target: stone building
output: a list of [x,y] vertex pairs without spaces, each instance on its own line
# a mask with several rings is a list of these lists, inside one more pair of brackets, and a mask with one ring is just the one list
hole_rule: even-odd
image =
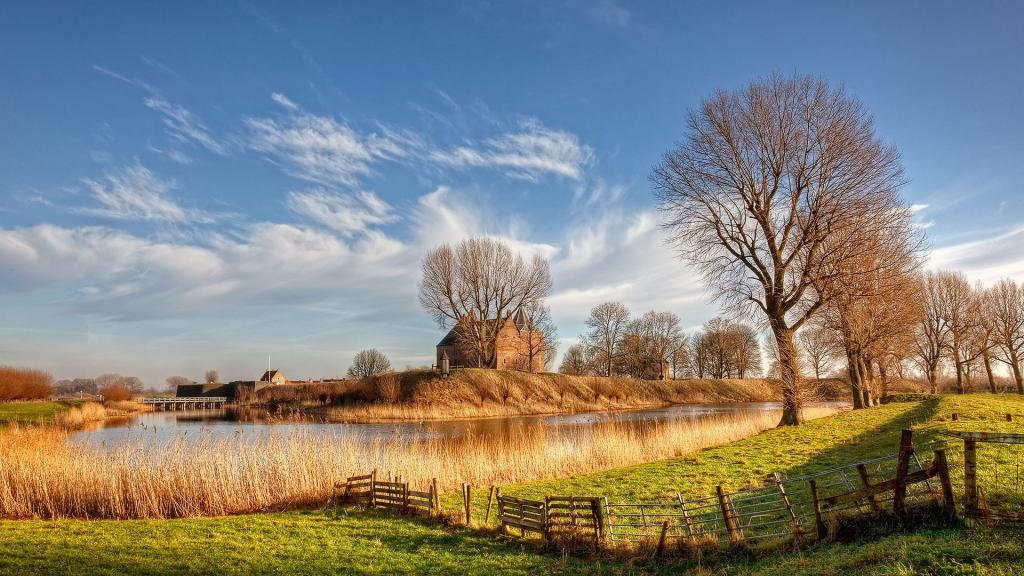
[[[536,330],[531,330],[524,314],[517,312],[510,320],[504,323],[496,338],[494,360],[484,368],[536,372],[544,372],[543,334]],[[476,352],[459,343],[459,331],[464,327],[457,325],[451,329],[436,346],[436,365],[441,367],[443,354],[447,353],[450,367],[478,367]],[[485,320],[491,326],[495,325],[495,320]],[[531,360],[531,349],[533,353]]]
[[272,385],[283,385],[288,383],[288,381],[280,370],[269,370],[264,373],[259,382],[268,382]]

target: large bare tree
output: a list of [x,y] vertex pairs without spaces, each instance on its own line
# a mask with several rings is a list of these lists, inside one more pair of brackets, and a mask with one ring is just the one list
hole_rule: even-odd
[[350,378],[364,378],[375,375],[390,372],[392,369],[390,362],[385,354],[374,348],[360,351],[354,355],[352,363],[348,369],[347,373]]
[[681,346],[685,346],[685,336],[681,329],[681,318],[672,312],[657,312],[652,310],[633,320],[628,324],[620,346],[619,371],[634,377],[647,379],[666,378],[670,376],[669,370],[672,354]]
[[574,344],[567,349],[563,357],[559,370],[560,373],[564,374],[577,376],[586,374],[588,370],[588,361],[586,351],[586,347],[582,344]]
[[819,326],[807,326],[798,333],[798,340],[807,362],[811,367],[817,380],[821,380],[822,373],[830,368],[832,359],[836,352],[836,344],[829,331]]
[[992,339],[1001,352],[1001,360],[1007,364],[1014,379],[1018,394],[1024,394],[1024,378],[1021,363],[1024,358],[1024,288],[1011,279],[1003,279],[991,288],[985,298],[984,315],[993,324]]
[[947,344],[949,353],[954,365],[956,377],[956,392],[962,394],[966,392],[966,384],[969,377],[967,371],[968,365],[976,359],[972,341],[978,326],[978,299],[967,278],[961,271],[939,271],[936,276],[938,284],[938,303],[940,313],[948,327],[949,337]]
[[856,247],[844,245],[844,234],[852,238],[870,237],[872,220],[864,214],[883,214],[903,206],[897,192],[904,178],[897,151],[877,138],[872,117],[859,101],[811,76],[777,74],[732,92],[719,91],[688,114],[688,128],[679,146],[668,153],[654,171],[653,181],[671,241],[684,259],[695,267],[727,305],[758,311],[773,335],[778,352],[784,409],[780,424],[793,425],[803,422],[801,373],[793,335],[828,301],[828,287],[842,281],[843,259],[857,255]]
[[608,376],[614,375],[615,365],[621,353],[620,346],[628,328],[630,312],[624,304],[617,302],[606,302],[593,307],[586,323],[588,330],[581,338],[588,350],[588,355],[592,358],[599,375]]
[[937,273],[929,271],[922,274],[918,280],[921,297],[922,312],[917,326],[915,342],[915,360],[927,379],[932,394],[937,393],[937,381],[942,362],[950,337],[950,327],[943,312],[940,277]]
[[430,312],[442,327],[454,326],[460,344],[470,351],[481,368],[492,365],[496,354],[495,343],[498,334],[515,313],[546,298],[552,288],[548,261],[537,254],[528,260],[517,254],[505,243],[487,237],[475,237],[462,240],[454,246],[444,244],[429,251],[422,261],[422,278],[419,288],[419,298],[423,307]]
[[524,365],[519,368],[532,373],[536,358],[541,358],[544,370],[550,369],[558,352],[558,332],[550,313],[550,308],[539,301],[528,303],[522,310],[522,318],[524,322],[522,329],[527,342],[527,352],[523,360]]

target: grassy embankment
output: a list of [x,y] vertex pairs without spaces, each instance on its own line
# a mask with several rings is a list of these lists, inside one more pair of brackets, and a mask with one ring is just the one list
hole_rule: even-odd
[[104,404],[88,401],[28,401],[0,403],[0,428],[6,424],[25,425],[46,425],[53,424],[69,430],[74,430],[88,423],[100,421],[112,417],[123,417],[143,411],[147,408],[139,403],[127,401]]
[[[638,380],[629,378],[573,376],[554,373],[535,374],[515,371],[473,369],[458,369],[445,378],[430,370],[413,370],[372,377],[364,380],[277,387],[262,390],[254,401],[279,408],[312,410],[324,415],[330,420],[352,422],[473,418],[639,409],[685,403],[710,403],[776,401],[781,399],[779,385],[770,379],[678,380]],[[846,400],[847,392],[835,381],[823,381],[824,399]]]
[[[344,508],[339,514],[329,510],[254,515],[217,519],[122,521],[0,521],[0,573],[231,573],[463,573],[471,574],[587,573],[635,574],[656,572],[675,573],[688,569],[700,574],[754,574],[788,576],[807,574],[1015,574],[1024,560],[1024,545],[1016,534],[1003,529],[950,527],[878,536],[858,542],[810,545],[799,551],[757,551],[655,564],[646,559],[624,564],[621,560],[583,561],[564,560],[552,554],[535,554],[515,540],[501,541],[462,529],[448,529],[411,520]],[[916,424],[915,443],[922,455],[939,446],[948,448],[955,471],[963,468],[958,442],[938,434],[944,428],[1022,431],[1024,398],[975,395],[887,405],[816,421],[794,429],[778,429],[697,454],[565,479],[528,483],[504,489],[524,496],[551,493],[605,494],[620,498],[657,497],[679,490],[689,494],[705,494],[720,482],[732,488],[759,482],[764,474],[775,470],[791,475],[893,451],[900,429]],[[1011,467],[1018,452],[986,445],[983,462],[998,460]],[[991,481],[992,468],[982,464],[982,482]],[[1015,423],[1005,423],[1004,414],[1013,414]],[[950,421],[953,411],[961,416],[957,423]],[[958,491],[963,483],[958,476],[954,480]]]
[[26,401],[24,402],[8,402],[0,403],[0,426],[10,423],[28,424],[37,423],[53,423],[55,415],[71,408],[76,403],[66,402],[38,401]]

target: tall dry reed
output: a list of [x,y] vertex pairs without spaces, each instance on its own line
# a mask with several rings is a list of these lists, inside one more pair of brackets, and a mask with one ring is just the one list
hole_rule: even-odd
[[107,409],[101,404],[93,402],[86,402],[80,405],[74,406],[63,411],[55,414],[54,419],[55,424],[64,428],[71,429],[76,429],[81,428],[84,424],[104,420],[107,416]]
[[615,422],[583,429],[557,430],[535,427],[499,440],[484,438],[412,441],[404,438],[371,438],[355,433],[297,430],[261,433],[257,439],[242,433],[227,437],[189,436],[161,442],[154,437],[112,447],[86,446],[70,441],[68,433],[55,428],[10,428],[0,441],[0,517],[159,518],[233,514],[314,506],[328,501],[338,480],[374,469],[390,471],[423,488],[434,476],[448,489],[463,481],[483,485],[568,476],[677,456],[748,437],[776,425],[780,416],[776,410],[749,414],[716,416],[697,421],[673,421],[641,427]]

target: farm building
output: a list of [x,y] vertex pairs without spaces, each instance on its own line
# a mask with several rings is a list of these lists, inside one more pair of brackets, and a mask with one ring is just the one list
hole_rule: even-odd
[[236,401],[241,396],[254,393],[267,387],[288,384],[287,380],[280,370],[271,370],[265,372],[259,381],[234,381],[227,383],[196,383],[177,386],[176,397],[198,398],[225,397],[229,402]]
[[[531,328],[524,314],[517,312],[513,317],[504,323],[496,337],[494,359],[487,368],[540,372],[544,371],[543,334]],[[438,366],[442,365],[442,356],[446,354],[451,366],[478,367],[477,355],[472,349],[460,343],[459,333],[472,332],[472,328],[460,323],[451,329],[436,346],[436,357]],[[484,321],[489,329],[497,323],[493,319]],[[471,319],[462,322],[472,322]]]

